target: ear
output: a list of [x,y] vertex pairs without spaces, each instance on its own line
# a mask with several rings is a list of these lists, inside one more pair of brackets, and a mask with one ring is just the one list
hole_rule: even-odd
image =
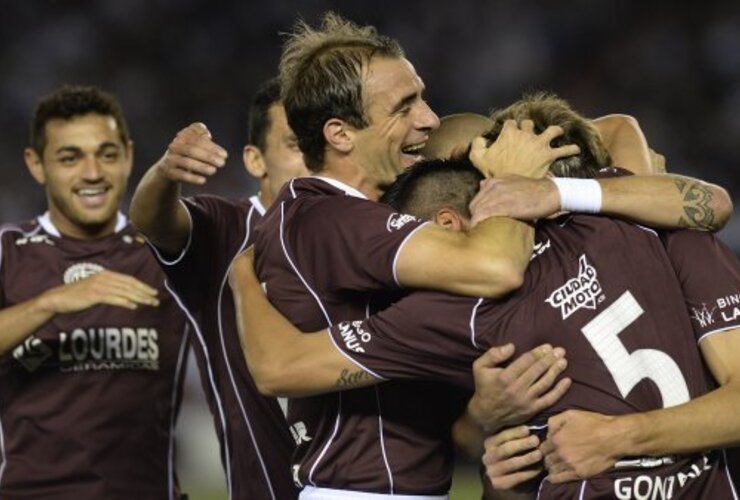
[[434,222],[443,227],[458,232],[465,231],[467,227],[463,218],[457,211],[447,207],[443,207],[437,211],[434,217]]
[[248,173],[256,178],[261,179],[266,175],[266,167],[262,153],[259,148],[251,144],[245,146],[243,149],[243,160],[244,166]]
[[32,176],[40,185],[44,185],[46,181],[45,177],[45,173],[42,160],[33,148],[25,148],[24,153],[24,160],[29,171]]
[[354,148],[354,129],[347,123],[337,118],[330,119],[324,124],[323,133],[328,146],[342,153],[350,153]]

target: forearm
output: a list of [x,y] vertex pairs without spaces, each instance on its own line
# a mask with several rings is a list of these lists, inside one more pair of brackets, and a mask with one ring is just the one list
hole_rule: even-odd
[[454,442],[458,448],[464,452],[470,458],[478,461],[483,454],[484,450],[483,444],[485,436],[481,427],[475,421],[466,407],[466,410],[456,421],[453,425],[452,433]]
[[672,175],[639,176],[599,179],[602,189],[602,213],[625,218],[647,225],[660,228],[687,228],[716,231],[724,226],[732,212],[732,203],[726,191],[720,187],[687,177]]
[[612,114],[592,120],[599,132],[603,143],[611,157],[613,165],[627,169],[636,174],[641,175],[655,174],[652,164],[646,139],[636,119],[628,115]]
[[141,180],[134,194],[130,208],[130,216],[133,224],[158,248],[168,255],[175,255],[181,252],[186,245],[190,229],[190,222],[187,211],[180,201],[180,184],[169,179],[161,173],[158,166],[154,165],[147,172]]
[[29,336],[52,318],[56,314],[45,293],[25,302],[0,310],[0,352],[0,356],[4,355],[21,343]]

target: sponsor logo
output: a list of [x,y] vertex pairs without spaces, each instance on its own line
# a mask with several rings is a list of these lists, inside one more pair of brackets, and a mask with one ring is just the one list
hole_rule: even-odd
[[702,308],[698,309],[693,307],[691,309],[692,311],[691,318],[699,323],[700,327],[703,328],[713,324],[715,320],[713,316],[716,309],[716,307],[709,309],[706,304],[702,304]]
[[551,242],[549,237],[546,242],[536,242],[533,248],[533,252],[530,261],[541,255],[547,250],[551,248]]
[[15,246],[23,246],[29,244],[34,244],[43,243],[51,246],[55,245],[48,235],[43,234],[20,238],[15,241]]
[[362,321],[357,320],[352,322],[345,321],[338,323],[339,332],[347,348],[352,351],[358,353],[364,353],[365,351],[361,344],[370,342],[373,336],[366,330],[362,327]]
[[681,490],[688,482],[701,476],[704,472],[713,469],[707,456],[703,455],[700,459],[689,465],[683,470],[670,475],[643,474],[615,479],[613,483],[615,498],[622,500],[635,499],[645,499],[666,500],[682,496]]
[[104,268],[98,264],[84,262],[82,263],[78,263],[71,266],[66,270],[63,276],[63,280],[65,284],[68,284],[77,282],[87,278],[104,270]]
[[313,439],[308,434],[306,426],[303,421],[299,421],[289,427],[290,431],[297,445],[299,445],[304,442],[309,442]]
[[71,372],[124,369],[155,370],[159,369],[159,357],[158,332],[155,328],[103,327],[84,329],[80,328],[74,329],[71,333],[59,332],[59,356],[60,370],[64,372]]
[[595,268],[588,263],[585,255],[581,255],[579,259],[579,269],[578,276],[570,279],[562,286],[554,291],[545,301],[554,308],[560,308],[562,319],[566,319],[572,314],[582,308],[591,309],[596,309],[597,304],[604,300],[604,296],[602,292],[602,288],[598,280]]
[[414,221],[418,220],[417,218],[411,215],[398,213],[392,213],[389,217],[386,225],[388,232],[391,232],[399,230],[407,224]]
[[33,335],[31,335],[22,343],[12,351],[13,358],[17,361],[29,372],[33,372],[41,366],[45,360],[52,356],[52,349],[45,344],[40,339]]

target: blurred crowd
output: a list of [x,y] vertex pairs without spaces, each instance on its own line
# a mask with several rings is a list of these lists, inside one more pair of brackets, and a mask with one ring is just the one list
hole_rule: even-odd
[[[740,193],[740,171],[735,169],[740,131],[740,12],[739,2],[665,2],[568,0],[560,2],[468,0],[455,2],[306,0],[298,2],[171,0],[26,1],[4,1],[0,22],[0,152],[1,218],[4,222],[36,214],[43,201],[24,170],[21,153],[26,141],[26,124],[36,98],[63,82],[95,83],[117,94],[125,107],[136,146],[136,179],[161,153],[174,132],[195,119],[206,122],[218,140],[231,151],[230,167],[209,188],[237,197],[253,189],[240,171],[239,155],[246,133],[246,107],[258,84],[275,73],[282,33],[300,16],[313,22],[322,11],[333,9],[361,23],[369,23],[401,41],[427,85],[427,99],[439,115],[466,110],[482,112],[508,104],[529,89],[555,90],[588,117],[617,111],[636,115],[654,148],[666,155],[669,169],[720,183],[734,193]],[[737,238],[727,234],[725,239],[740,249],[740,226]]]

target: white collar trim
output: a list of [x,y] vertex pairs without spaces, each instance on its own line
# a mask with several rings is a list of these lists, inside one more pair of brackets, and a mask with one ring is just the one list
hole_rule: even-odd
[[266,213],[266,209],[262,203],[259,197],[259,195],[254,195],[249,197],[249,201],[254,207],[260,215],[264,215]]
[[[36,218],[42,228],[49,234],[56,237],[62,237],[61,233],[51,220],[49,212],[48,211]],[[117,214],[117,220],[114,232],[117,233],[124,229],[128,223],[128,218],[119,211]]]
[[345,192],[345,194],[363,199],[368,199],[365,195],[355,188],[336,179],[323,176],[312,176],[312,178],[318,179],[323,181]]

